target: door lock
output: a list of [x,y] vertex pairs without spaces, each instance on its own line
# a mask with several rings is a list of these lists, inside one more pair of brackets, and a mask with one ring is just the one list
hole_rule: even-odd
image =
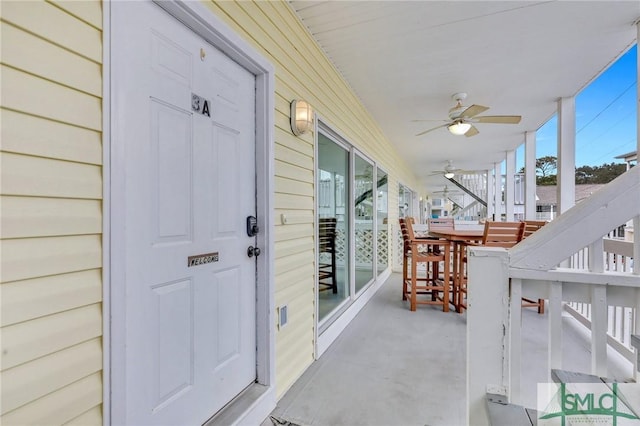
[[248,257],[259,256],[261,252],[260,248],[251,246],[249,246],[247,250],[247,253]]
[[256,236],[259,232],[259,228],[257,224],[257,218],[254,216],[248,216],[246,219],[246,230],[248,237],[252,237]]

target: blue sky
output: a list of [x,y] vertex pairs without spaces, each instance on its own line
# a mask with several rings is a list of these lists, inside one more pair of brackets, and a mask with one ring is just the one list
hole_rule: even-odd
[[[595,80],[576,96],[576,167],[587,165],[595,166],[613,162],[623,162],[613,157],[636,150],[637,144],[637,119],[637,47],[634,46],[622,56]],[[536,158],[549,155],[557,157],[557,116],[554,116],[538,130],[536,136]],[[524,146],[517,150],[517,167],[518,171],[524,164]]]

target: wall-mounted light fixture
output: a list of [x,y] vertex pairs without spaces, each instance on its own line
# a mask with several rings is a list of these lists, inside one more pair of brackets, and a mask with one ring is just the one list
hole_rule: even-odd
[[460,121],[457,121],[447,127],[450,132],[451,133],[455,135],[463,135],[471,128],[471,124]]
[[294,135],[298,136],[305,133],[310,130],[311,130],[313,122],[313,111],[309,103],[303,100],[293,100],[291,103],[290,122],[292,131]]

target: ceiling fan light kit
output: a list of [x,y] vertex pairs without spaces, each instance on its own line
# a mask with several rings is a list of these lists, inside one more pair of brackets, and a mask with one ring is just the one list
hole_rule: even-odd
[[452,179],[455,175],[456,174],[452,172],[448,172],[444,174],[444,177],[448,179]]
[[458,121],[449,125],[448,128],[449,132],[455,135],[459,136],[463,135],[471,128],[471,124],[460,121]]

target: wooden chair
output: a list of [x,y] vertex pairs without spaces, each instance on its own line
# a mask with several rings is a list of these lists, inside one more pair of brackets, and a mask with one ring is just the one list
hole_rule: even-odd
[[[485,224],[482,241],[479,245],[484,246],[510,248],[522,240],[524,232],[524,222],[503,222],[487,221]],[[466,308],[464,300],[467,293],[467,273],[461,269],[461,274],[460,283],[457,290],[457,296],[456,305]],[[467,258],[465,254],[462,258],[461,267],[462,269],[467,262]]]
[[[427,238],[416,238],[413,228],[413,220],[404,220],[403,231],[403,238],[406,256],[404,260],[406,264],[403,268],[403,300],[410,299],[410,310],[414,312],[419,304],[443,305],[443,311],[448,312],[449,308],[449,289],[450,283],[449,268],[444,268],[444,279],[440,280],[434,272],[433,265],[449,259],[450,250],[448,245],[442,247],[440,240]],[[425,277],[418,277],[418,264],[425,264]],[[418,299],[418,294],[432,296],[425,299]],[[406,270],[408,261],[412,264],[410,274]],[[436,245],[440,250],[435,250]]]
[[406,220],[414,220],[410,217],[408,218],[399,218],[399,222],[403,240],[403,288],[402,293],[403,299],[401,300],[406,300],[407,288],[408,268],[408,264],[410,260],[411,249],[410,240],[408,235],[408,231],[406,225]]
[[[524,220],[524,228],[523,239],[527,238],[542,227],[548,223],[545,221],[536,221]],[[522,307],[536,307],[539,314],[544,314],[545,310],[545,299],[539,299],[536,301],[523,297],[522,300]]]
[[524,222],[502,222],[486,221],[485,225],[482,243],[483,246],[496,247],[511,248],[520,241],[521,241],[524,233]]
[[547,221],[527,220],[524,221],[525,226],[524,228],[523,239],[527,238],[529,236],[541,228],[548,223]]
[[[400,227],[402,235],[403,241],[403,278],[402,301],[407,300],[407,281],[409,277],[408,270],[408,266],[411,260],[411,239],[409,235],[406,223],[409,222],[413,225],[415,223],[415,219],[412,217],[407,217],[405,218],[399,218]],[[425,280],[420,278],[419,278],[419,280]]]
[[[323,261],[319,260],[318,268],[318,277],[319,291],[331,289],[334,294],[338,291],[337,283],[336,264],[336,236],[337,218],[319,218],[319,230],[318,234],[319,242],[319,259],[321,255],[325,253],[329,255],[331,261]],[[328,282],[325,280],[331,280]]]
[[[428,218],[427,223],[429,231],[448,230],[453,230],[455,226],[453,217],[448,217],[444,218]],[[438,264],[434,266],[436,276],[439,276]],[[437,252],[439,249],[439,247],[434,248]],[[453,246],[450,248],[453,249]]]

